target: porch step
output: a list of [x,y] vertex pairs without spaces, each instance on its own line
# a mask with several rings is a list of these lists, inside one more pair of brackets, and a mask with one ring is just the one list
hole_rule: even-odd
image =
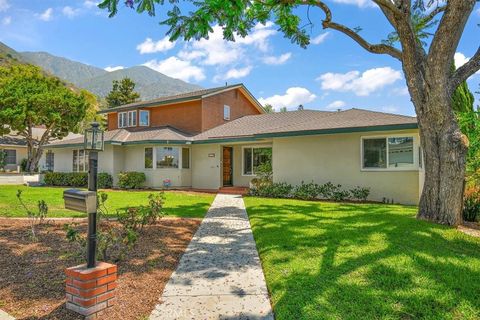
[[249,188],[245,187],[221,187],[220,189],[219,187],[218,193],[227,194],[240,195],[244,195],[248,194]]

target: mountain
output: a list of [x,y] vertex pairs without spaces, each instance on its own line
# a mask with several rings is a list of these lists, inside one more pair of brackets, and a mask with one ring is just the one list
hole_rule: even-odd
[[13,62],[21,62],[23,58],[20,54],[11,48],[0,42],[0,66],[9,64]]
[[151,100],[163,96],[177,94],[202,89],[200,86],[188,83],[181,80],[169,77],[145,66],[137,66],[109,72],[97,67],[70,60],[62,57],[55,56],[45,52],[26,52],[18,53],[0,42],[0,65],[2,62],[2,52],[4,51],[3,56],[9,55],[18,60],[22,60],[36,65],[48,72],[56,76],[73,84],[77,87],[85,89],[102,98],[106,96],[112,88],[112,81],[121,79],[127,77],[131,78],[136,84],[135,90],[140,94],[141,100]]
[[107,73],[105,70],[95,67],[78,62],[72,61],[61,57],[57,57],[45,52],[22,52],[21,55],[26,62],[39,66],[46,71],[60,78],[77,85],[79,81],[95,77]]

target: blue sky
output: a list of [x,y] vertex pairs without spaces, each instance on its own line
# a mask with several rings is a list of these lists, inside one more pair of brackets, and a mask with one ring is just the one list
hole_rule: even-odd
[[[284,106],[293,110],[300,104],[311,109],[328,110],[345,109],[353,107],[412,115],[414,110],[407,92],[400,64],[390,56],[369,54],[344,35],[332,30],[322,30],[320,21],[321,13],[314,10],[309,14],[314,25],[309,29],[313,42],[306,50],[292,44],[278,32],[273,24],[258,25],[249,36],[234,43],[222,41],[220,32],[213,33],[208,41],[190,42],[178,41],[171,44],[165,37],[167,28],[158,24],[165,17],[160,8],[156,17],[137,14],[132,10],[122,6],[118,15],[111,19],[107,17],[107,13],[96,8],[94,0],[0,0],[0,40],[18,51],[44,51],[109,70],[138,65],[145,65],[171,76],[206,87],[243,82],[262,103],[271,103],[277,108]],[[362,26],[361,35],[374,43],[386,38],[391,29],[379,9],[370,4],[370,0],[329,0],[334,19],[351,27]],[[475,52],[479,45],[480,4],[470,18],[456,55],[457,64],[464,63]],[[468,80],[472,92],[479,90],[480,74],[476,74]],[[298,12],[305,17],[305,9]]]

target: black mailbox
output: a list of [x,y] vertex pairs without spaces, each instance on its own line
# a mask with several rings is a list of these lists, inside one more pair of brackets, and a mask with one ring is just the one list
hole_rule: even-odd
[[66,209],[88,213],[95,213],[97,209],[97,200],[95,191],[86,191],[75,189],[64,190],[63,196]]

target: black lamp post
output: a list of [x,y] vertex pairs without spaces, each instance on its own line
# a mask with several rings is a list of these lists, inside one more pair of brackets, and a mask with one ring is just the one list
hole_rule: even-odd
[[[93,122],[90,128],[85,130],[84,141],[84,150],[89,152],[88,161],[89,168],[88,175],[88,190],[91,191],[97,192],[97,183],[98,161],[98,152],[104,150],[104,132],[99,127],[99,123]],[[87,268],[92,268],[96,266],[96,252],[97,242],[96,238],[97,228],[97,212],[96,211],[88,214],[88,235],[87,258],[88,256]]]

